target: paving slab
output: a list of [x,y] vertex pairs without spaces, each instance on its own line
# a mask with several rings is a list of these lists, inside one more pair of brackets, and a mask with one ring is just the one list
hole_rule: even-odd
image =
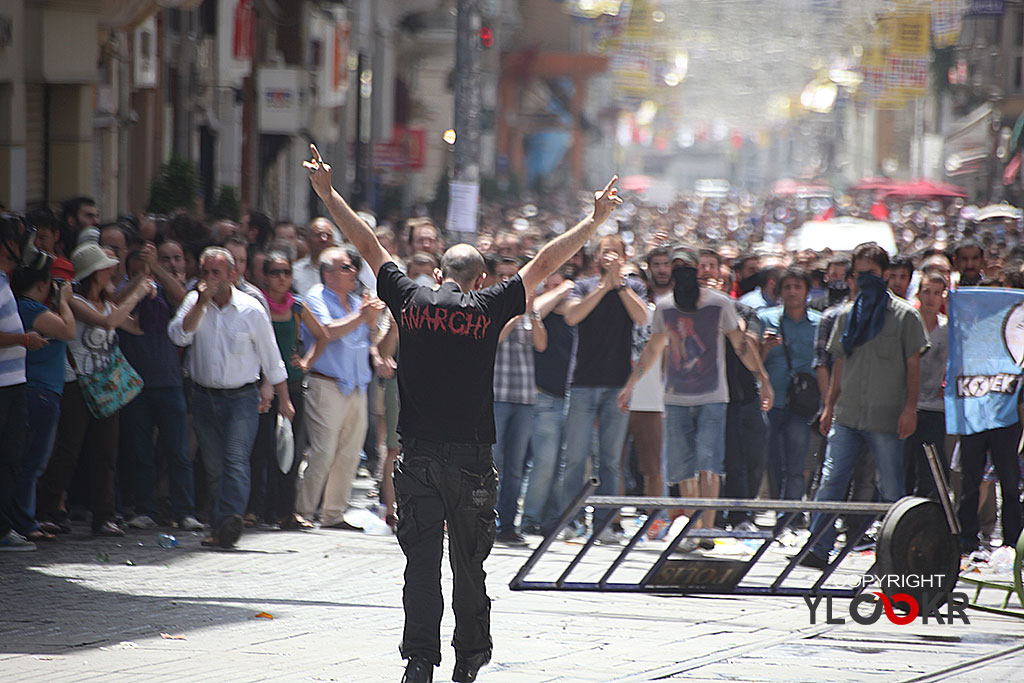
[[[397,651],[402,621],[401,590],[404,559],[393,537],[326,530],[303,532],[246,531],[236,552],[201,549],[199,534],[179,534],[180,548],[168,550],[156,546],[156,531],[134,531],[123,539],[91,539],[82,527],[33,553],[0,555],[0,681],[22,681],[398,681],[404,668]],[[1024,651],[1024,620],[970,611],[971,624],[894,625],[883,619],[873,625],[809,623],[809,610],[801,598],[510,591],[507,584],[528,556],[529,549],[496,546],[486,566],[493,605],[494,661],[483,670],[480,681],[575,683],[662,680],[697,681],[806,681],[1017,680]],[[442,622],[443,662],[434,680],[448,681],[454,656],[447,646],[454,621],[448,612]],[[579,546],[558,544],[549,566],[565,561]],[[581,571],[597,574],[612,550],[586,561]],[[780,549],[765,560],[781,567],[787,550]],[[803,569],[793,580],[812,582],[815,574]],[[446,597],[450,596],[450,568],[443,564]],[[847,613],[847,601],[836,601],[836,614]]]

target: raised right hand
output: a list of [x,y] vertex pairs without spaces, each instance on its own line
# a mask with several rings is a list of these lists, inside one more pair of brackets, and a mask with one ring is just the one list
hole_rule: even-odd
[[593,213],[593,221],[595,225],[599,225],[605,222],[616,206],[622,203],[622,199],[617,196],[617,190],[614,186],[618,180],[618,176],[614,175],[602,191],[595,192],[594,208]]
[[200,280],[195,287],[198,294],[198,303],[207,304],[213,297],[214,291],[205,280]]
[[309,170],[309,176],[312,187],[319,197],[324,200],[329,197],[332,191],[331,172],[331,166],[325,162],[314,144],[310,144],[310,148],[312,157],[310,161],[303,161],[303,166]]

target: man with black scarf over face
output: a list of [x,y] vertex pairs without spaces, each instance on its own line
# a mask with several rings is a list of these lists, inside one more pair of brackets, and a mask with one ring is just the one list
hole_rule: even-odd
[[[730,397],[726,373],[725,343],[727,339],[745,366],[760,379],[761,410],[768,411],[775,398],[759,355],[739,325],[734,302],[722,293],[698,286],[696,253],[684,247],[674,250],[672,257],[674,287],[672,297],[664,297],[657,302],[650,339],[619,397],[620,410],[626,411],[634,386],[667,346],[668,354],[665,363],[665,427],[667,448],[665,454],[667,482],[679,484],[682,497],[718,498],[724,467],[726,409]],[[713,527],[713,515],[707,514],[700,519],[697,528]],[[694,550],[697,545],[688,539],[679,547],[685,551]]]
[[[882,501],[893,502],[904,495],[904,440],[916,430],[921,355],[931,346],[920,314],[910,304],[890,292],[882,276],[889,264],[888,254],[877,243],[869,242],[855,248],[852,259],[856,286],[856,298],[844,306],[836,320],[827,349],[835,358],[829,389],[820,420],[820,431],[829,437],[821,483],[815,497],[817,501],[840,500],[846,493],[851,474],[867,447],[874,453],[878,474],[878,486]],[[834,529],[828,529],[800,563],[805,566],[821,569],[826,568],[835,537]],[[812,517],[811,535],[830,522],[830,516],[818,514]]]

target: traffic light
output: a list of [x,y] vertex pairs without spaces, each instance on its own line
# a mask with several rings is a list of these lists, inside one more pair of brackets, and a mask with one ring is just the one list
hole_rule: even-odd
[[483,48],[492,48],[495,42],[493,30],[487,25],[483,25],[479,30],[479,35],[480,43]]

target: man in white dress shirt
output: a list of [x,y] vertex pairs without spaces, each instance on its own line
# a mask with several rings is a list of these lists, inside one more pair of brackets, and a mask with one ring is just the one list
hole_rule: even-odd
[[[268,410],[275,391],[279,399],[280,413],[290,420],[294,414],[287,387],[287,373],[277,345],[269,317],[259,302],[231,285],[235,275],[235,262],[229,251],[219,247],[209,247],[200,256],[201,279],[195,290],[188,293],[168,327],[169,338],[178,346],[193,346],[185,364],[193,381],[192,410],[193,422],[207,474],[208,492],[213,501],[212,525],[215,531],[203,544],[231,548],[242,533],[242,518],[249,495],[250,479],[249,457],[258,427],[258,413]],[[257,389],[261,369],[268,381]]]

